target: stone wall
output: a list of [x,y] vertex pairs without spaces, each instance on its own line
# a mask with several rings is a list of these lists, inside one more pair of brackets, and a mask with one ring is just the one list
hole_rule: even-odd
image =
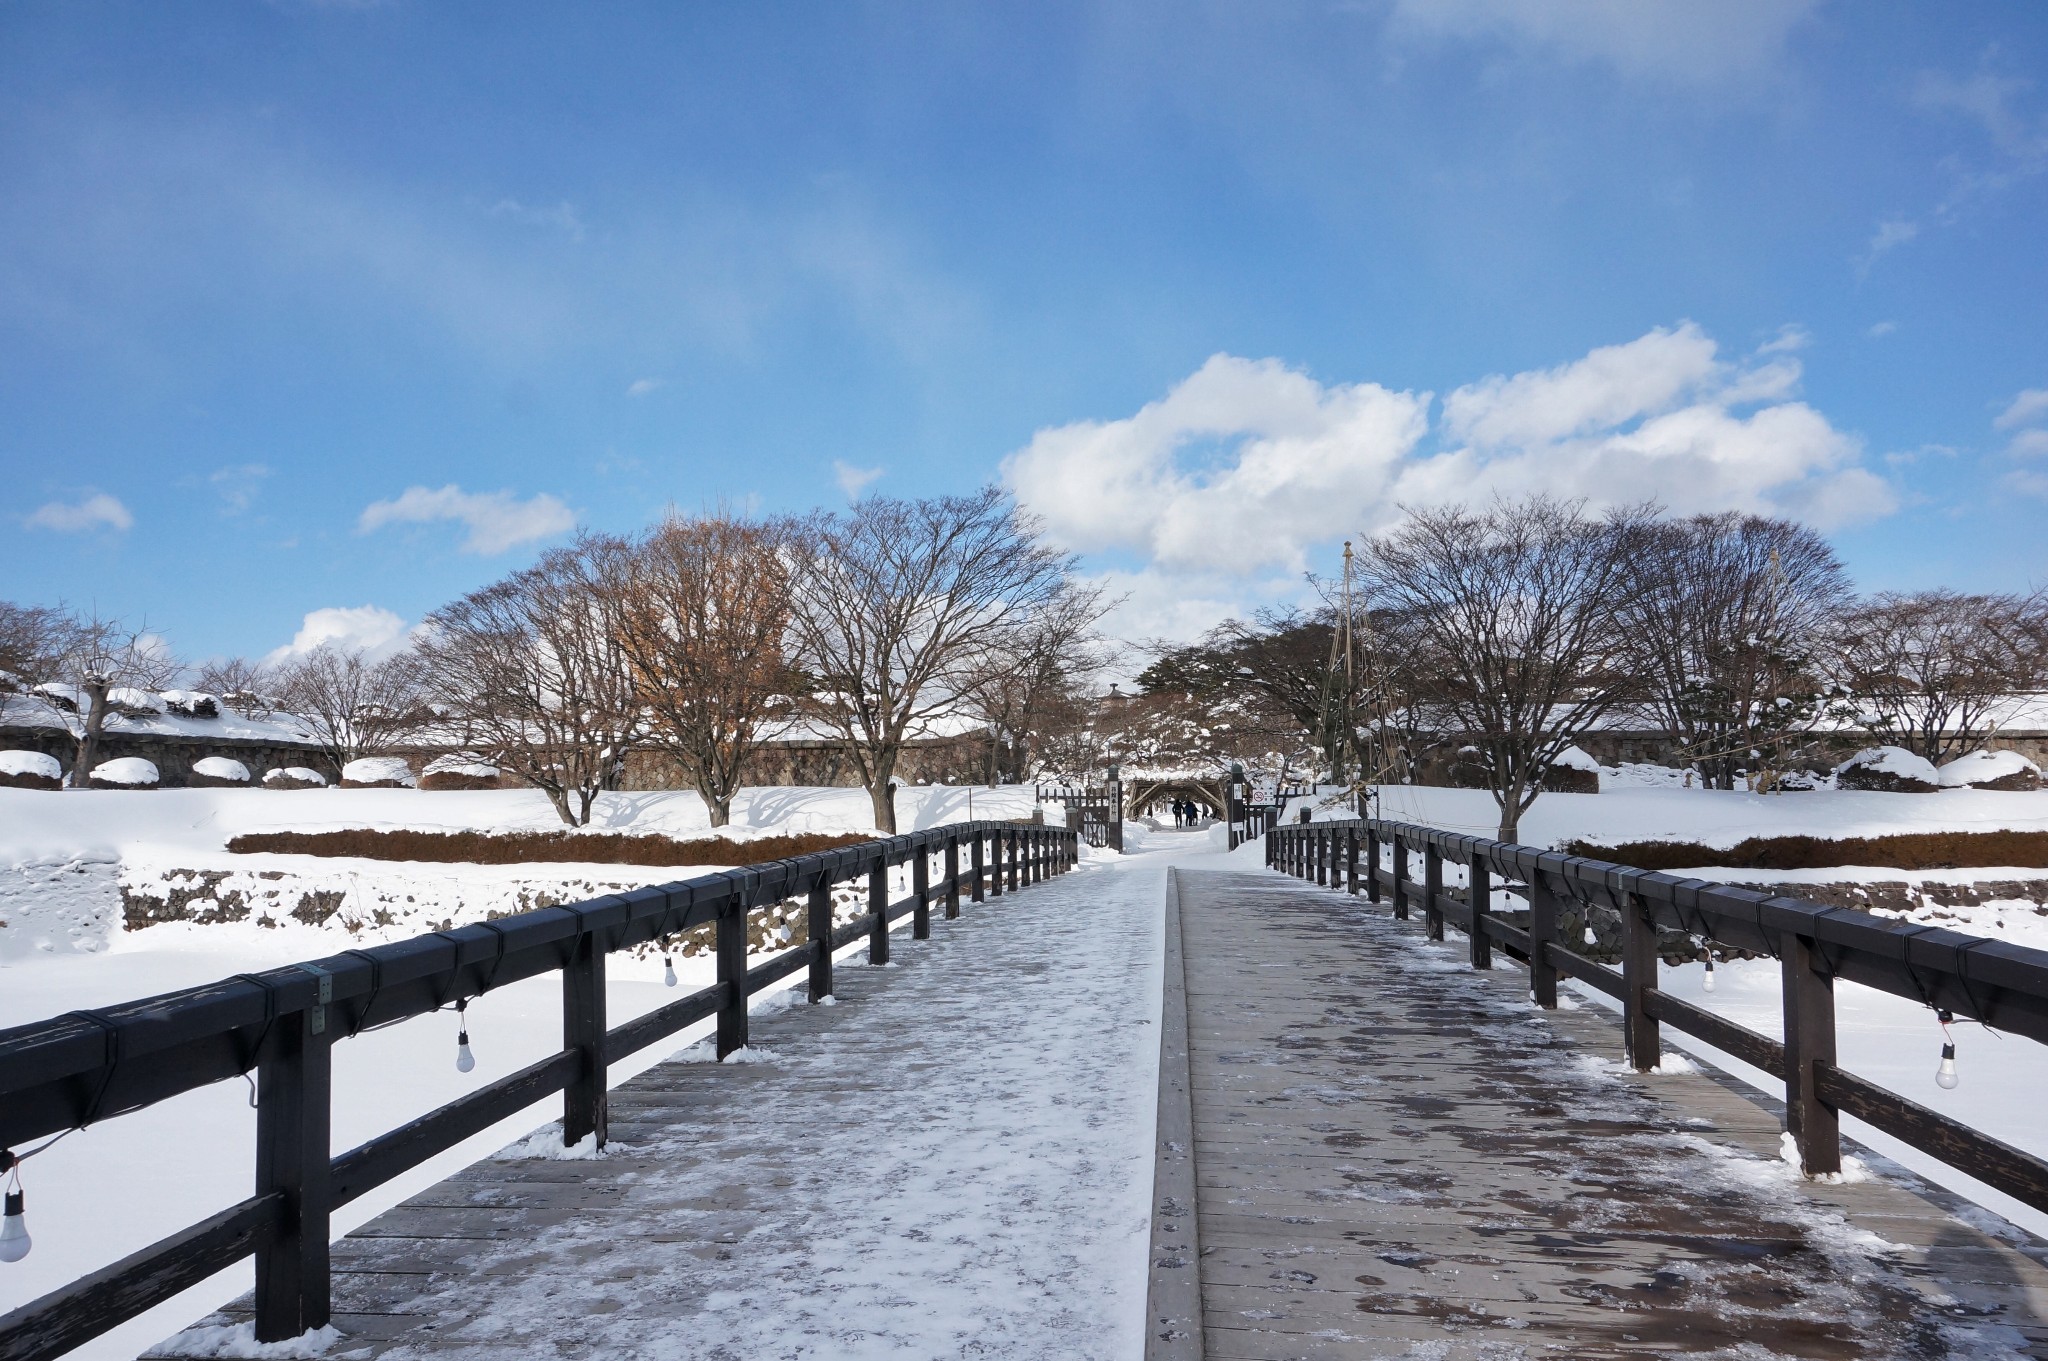
[[[250,769],[252,783],[260,781],[265,771],[274,767],[303,766],[318,770],[331,781],[339,780],[339,770],[320,748],[289,743],[252,741],[209,736],[125,732],[111,729],[100,738],[98,761],[138,756],[157,765],[162,787],[186,787],[194,763],[208,756],[224,756],[241,762]],[[47,753],[69,770],[77,754],[77,742],[68,732],[48,726],[0,725],[0,750],[26,750]]]

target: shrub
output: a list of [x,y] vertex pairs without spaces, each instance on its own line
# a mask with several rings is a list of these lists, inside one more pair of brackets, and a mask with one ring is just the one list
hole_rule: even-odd
[[360,757],[347,763],[342,770],[341,786],[345,788],[413,788],[416,782],[406,761],[402,757],[388,756]]
[[278,832],[242,834],[229,841],[227,850],[237,853],[272,853],[449,863],[520,864],[539,862],[615,863],[654,866],[732,866],[749,865],[858,844],[872,838],[856,834],[798,834],[741,841],[715,837],[685,841],[665,836],[555,831],[507,833],[352,829],[328,832]]
[[244,764],[231,758],[215,756],[203,758],[194,763],[187,784],[195,788],[218,787],[247,787],[251,780],[250,771]]
[[1945,789],[1958,787],[2013,792],[2038,790],[2042,783],[2040,767],[2014,750],[1973,752],[1959,757],[1941,766],[1937,773],[1940,786]]
[[1836,769],[1836,788],[1890,792],[1931,793],[1938,788],[1939,778],[1931,762],[1903,748],[1895,746],[1880,746],[1860,751]]
[[1677,870],[1711,866],[1765,870],[1793,870],[1850,866],[1926,870],[1993,867],[2048,868],[2048,832],[2007,830],[1991,832],[1937,832],[1900,834],[1873,838],[1821,838],[1806,836],[1749,838],[1733,846],[1719,849],[1695,842],[1651,841],[1606,846],[1573,840],[1563,848],[1567,853],[1648,870]]
[[133,790],[157,788],[160,782],[160,774],[155,764],[140,757],[121,757],[101,763],[92,770],[88,781],[89,787],[96,789]]
[[0,751],[0,787],[10,787],[53,791],[62,789],[63,771],[61,764],[54,758],[42,752],[19,750]]
[[319,772],[305,767],[272,768],[264,775],[262,783],[265,788],[285,790],[324,788],[328,783],[326,777]]

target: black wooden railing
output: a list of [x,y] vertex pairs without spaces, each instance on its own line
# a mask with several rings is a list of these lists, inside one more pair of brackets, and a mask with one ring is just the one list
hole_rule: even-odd
[[[747,1043],[749,995],[808,966],[812,1002],[833,993],[833,951],[866,936],[869,963],[887,963],[891,926],[908,914],[915,939],[927,938],[932,903],[956,918],[963,889],[977,902],[1072,868],[1079,855],[1073,831],[1011,823],[973,821],[462,927],[0,1032],[0,1150],[83,1126],[256,1070],[258,1097],[255,1194],[232,1207],[0,1318],[0,1361],[39,1361],[60,1355],[253,1253],[257,1339],[276,1342],[325,1325],[330,1315],[330,1212],[535,1102],[562,1092],[564,1143],[606,1137],[608,1064],[712,1016],[720,1058]],[[441,1009],[499,986],[557,970],[562,973],[564,1042],[561,1051],[338,1156],[329,1153],[331,1045],[365,1029]],[[716,982],[622,1025],[606,1028],[606,956],[705,925],[715,928]],[[747,912],[795,898],[807,898],[808,940],[747,968]],[[867,912],[834,928],[832,888],[865,879]],[[912,893],[890,902],[888,870],[909,863]]]
[[[1832,983],[1846,979],[2008,1032],[2048,1043],[2048,952],[1936,927],[1893,922],[1862,912],[1435,829],[1374,819],[1278,825],[1266,836],[1267,863],[1276,869],[1379,901],[1389,896],[1393,917],[1406,919],[1418,905],[1429,937],[1442,940],[1446,922],[1468,934],[1472,967],[1492,968],[1494,947],[1528,967],[1537,1004],[1555,1008],[1560,975],[1576,979],[1621,1001],[1626,1056],[1639,1071],[1659,1064],[1661,1024],[1671,1025],[1783,1081],[1787,1124],[1809,1176],[1841,1171],[1839,1116],[1844,1111],[2038,1210],[2048,1211],[2048,1162],[1838,1067]],[[1658,988],[1659,930],[1677,931],[1715,948],[1772,955],[1781,963],[1783,1041],[1736,1024]],[[1559,939],[1560,908],[1571,902],[1615,909],[1622,923],[1620,969],[1589,959]],[[1527,899],[1527,927],[1503,920],[1492,908],[1501,890]],[[1462,892],[1444,885],[1446,861],[1465,867],[1468,885]],[[1415,853],[1422,859],[1420,882],[1412,874]]]
[[1121,779],[1112,778],[1101,785],[1037,785],[1033,793],[1038,804],[1062,806],[1065,810],[1067,826],[1075,829],[1082,840],[1094,847],[1123,851],[1124,788]]

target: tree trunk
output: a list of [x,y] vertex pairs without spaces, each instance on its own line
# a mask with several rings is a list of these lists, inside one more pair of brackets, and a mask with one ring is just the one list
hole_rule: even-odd
[[551,804],[564,824],[573,828],[577,825],[569,805],[565,789],[547,786],[544,790]]
[[706,787],[700,787],[699,792],[707,807],[710,825],[715,828],[728,826],[731,819],[731,798],[729,794],[721,796]]
[[894,836],[898,831],[893,786],[894,752],[873,762],[873,782],[869,788],[876,826],[884,835]]
[[106,713],[106,686],[88,686],[88,708],[84,720],[72,777],[72,788],[77,789],[87,788],[91,772],[97,763],[98,751]]

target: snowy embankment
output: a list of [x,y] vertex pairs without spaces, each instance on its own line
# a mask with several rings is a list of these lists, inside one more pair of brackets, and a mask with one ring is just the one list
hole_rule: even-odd
[[[3,1028],[313,958],[500,912],[543,895],[557,901],[715,872],[713,867],[571,865],[487,867],[227,853],[226,840],[245,831],[375,828],[554,830],[559,824],[543,796],[513,791],[313,790],[0,791],[0,1024]],[[253,1181],[254,1117],[244,1083],[225,1083],[75,1132],[22,1166],[35,1248],[25,1261],[0,1267],[2,1313],[246,1197]],[[336,1045],[333,1147],[343,1151],[559,1049],[562,1004],[555,976],[500,987],[468,1008],[477,1069],[455,1073],[455,1016],[430,1015]],[[734,836],[872,830],[869,798],[860,789],[748,789],[736,803]],[[208,925],[184,921],[123,930],[123,890],[161,892],[167,877],[215,873],[279,896],[274,909],[253,898],[245,919]],[[539,1108],[495,1126],[337,1213],[340,1233],[531,1129],[546,1117]],[[247,1262],[75,1353],[82,1358],[126,1357],[249,1286]],[[615,1025],[711,981],[711,960],[676,958],[679,989],[664,988],[660,956],[614,958],[608,970],[608,1010]],[[1031,790],[912,787],[899,791],[899,821],[908,829],[978,817],[1028,817]],[[612,793],[601,797],[592,830],[711,835],[702,804],[692,793]],[[292,918],[287,900],[311,892],[343,894],[341,907],[320,926]],[[661,1045],[612,1067],[616,1082],[661,1059],[671,1047]],[[391,920],[375,922],[379,902]],[[755,1005],[781,1005],[775,993]]]

